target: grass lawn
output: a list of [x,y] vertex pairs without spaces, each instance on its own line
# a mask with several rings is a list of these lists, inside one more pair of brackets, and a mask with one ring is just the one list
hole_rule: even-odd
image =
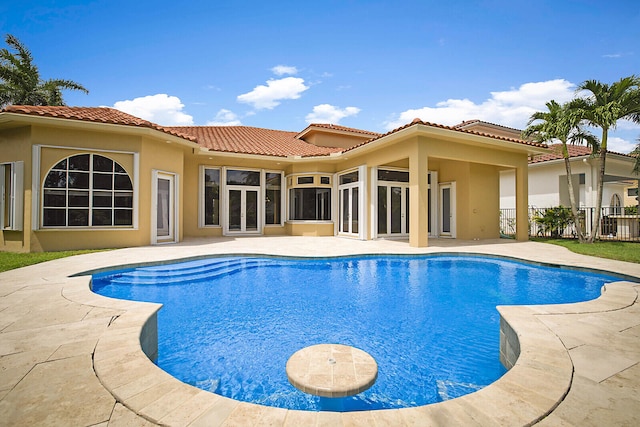
[[563,246],[572,251],[580,254],[635,263],[640,263],[640,243],[624,242],[595,242],[591,244],[581,244],[576,240],[531,238],[535,241]]
[[31,253],[22,253],[0,252],[0,272],[6,271],[17,268],[30,265],[65,257],[87,253],[96,252],[96,250],[79,250],[77,251],[43,252]]

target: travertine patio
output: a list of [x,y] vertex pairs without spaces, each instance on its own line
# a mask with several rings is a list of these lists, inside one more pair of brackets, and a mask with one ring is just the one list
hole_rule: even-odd
[[[73,257],[0,273],[0,425],[72,425],[76,426],[113,425],[290,425],[365,426],[444,425],[578,425],[583,426],[640,425],[640,321],[639,284],[623,281],[607,285],[602,297],[594,301],[569,305],[500,308],[507,333],[513,327],[521,353],[514,367],[495,383],[478,392],[457,399],[417,408],[348,413],[291,411],[238,402],[185,385],[157,368],[143,353],[140,340],[142,331],[145,349],[153,348],[154,316],[157,305],[114,300],[95,295],[89,289],[89,276],[69,276],[90,270],[136,263],[147,263],[212,254],[238,253],[317,256],[374,253],[415,253],[462,252],[517,257],[534,261],[607,270],[640,278],[640,265],[581,256],[559,247],[532,242],[431,240],[428,248],[416,249],[401,241],[360,241],[331,237],[244,237],[185,241],[180,244],[116,250]],[[505,358],[513,358],[513,347],[502,348]]]

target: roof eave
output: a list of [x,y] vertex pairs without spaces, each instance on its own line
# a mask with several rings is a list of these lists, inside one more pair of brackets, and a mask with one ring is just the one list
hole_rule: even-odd
[[66,118],[43,116],[9,112],[0,112],[0,125],[7,123],[14,123],[22,125],[48,125],[58,127],[114,132],[125,133],[136,135],[146,135],[172,143],[176,143],[191,148],[197,148],[201,147],[197,142],[166,132],[146,126],[120,124],[70,118]]
[[376,148],[380,145],[414,136],[434,136],[448,139],[452,138],[465,143],[480,143],[484,145],[498,146],[504,149],[507,145],[511,150],[528,153],[526,155],[545,154],[549,152],[547,146],[540,146],[530,145],[523,142],[511,141],[493,137],[486,135],[479,135],[474,133],[432,126],[422,123],[416,123],[354,148],[345,151],[344,153],[360,154]]

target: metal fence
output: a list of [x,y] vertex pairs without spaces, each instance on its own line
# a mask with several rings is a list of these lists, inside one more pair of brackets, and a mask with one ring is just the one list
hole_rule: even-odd
[[[576,228],[572,217],[570,208],[565,207],[543,208],[530,207],[528,211],[528,217],[529,237],[577,238]],[[602,240],[608,240],[640,242],[640,218],[637,207],[608,207],[602,208],[597,239]],[[514,237],[516,228],[516,209],[500,209],[500,231],[502,237]],[[595,208],[579,208],[580,214],[580,220],[586,229],[586,234],[590,235],[594,227]]]

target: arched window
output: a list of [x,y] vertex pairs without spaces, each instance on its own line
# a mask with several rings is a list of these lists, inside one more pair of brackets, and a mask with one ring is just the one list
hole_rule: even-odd
[[622,205],[620,196],[618,194],[614,193],[611,198],[610,205],[610,214],[615,215],[621,215],[622,213]]
[[109,158],[96,154],[80,154],[66,158],[58,163],[49,171],[44,182],[43,195],[43,227],[118,227],[131,226],[133,219],[133,188],[131,179],[122,166]]

